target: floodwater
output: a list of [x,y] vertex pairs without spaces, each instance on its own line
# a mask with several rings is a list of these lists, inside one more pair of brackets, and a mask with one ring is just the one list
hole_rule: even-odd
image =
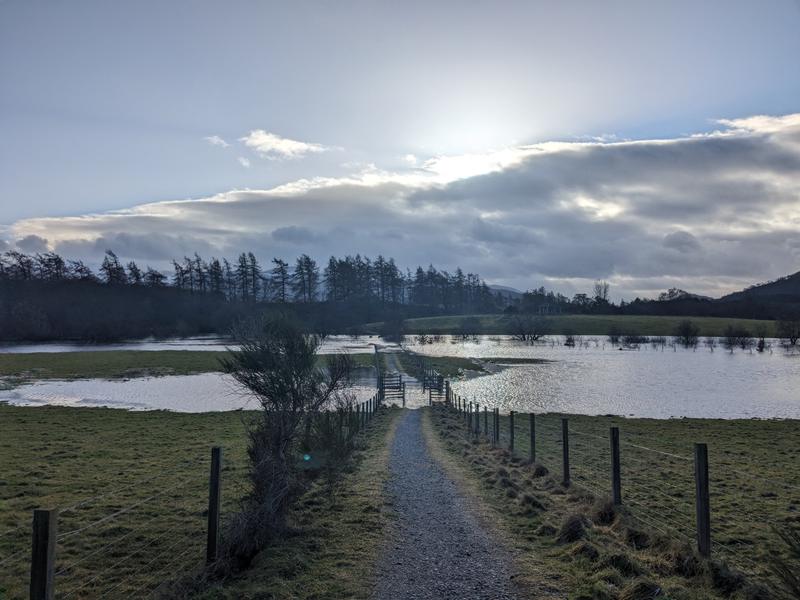
[[[206,373],[194,375],[135,378],[124,380],[91,379],[66,381],[60,380],[46,380],[23,385],[9,390],[0,390],[0,401],[23,406],[37,406],[52,405],[76,407],[104,407],[134,410],[167,410],[179,412],[202,412],[256,409],[260,407],[254,396],[242,390],[230,376],[217,373]],[[350,391],[358,402],[366,401],[377,392],[373,369],[357,369]]]
[[[0,353],[76,352],[127,350],[146,351],[176,350],[197,351],[222,351],[227,347],[236,348],[230,339],[217,336],[199,336],[197,337],[181,338],[129,340],[115,343],[102,343],[94,344],[74,342],[21,343],[10,343],[0,344]],[[374,352],[374,345],[383,346],[387,345],[377,336],[361,336],[357,338],[344,335],[328,336],[322,343],[319,352],[323,354],[349,353],[353,354]]]
[[[548,343],[526,344],[501,336],[481,336],[474,341],[465,342],[445,337],[435,343],[421,345],[411,338],[404,345],[410,350],[433,356],[454,356],[480,358],[544,359],[541,364],[500,364],[491,375],[476,377],[468,375],[453,382],[454,389],[470,401],[507,410],[588,414],[605,414],[657,418],[684,417],[711,418],[800,418],[800,353],[787,353],[773,340],[767,352],[737,350],[731,353],[719,347],[712,351],[702,345],[695,350],[676,347],[643,345],[637,349],[620,350],[602,339],[584,338],[578,347],[568,349],[557,336]],[[0,402],[27,405],[105,406],[132,409],[159,409],[193,412],[255,408],[252,398],[241,392],[230,378],[217,373],[114,380],[40,381],[0,392]],[[145,350],[178,349],[224,349],[225,341],[218,338],[194,338],[186,340],[143,341],[111,345],[77,346],[78,350],[140,349]],[[372,352],[375,344],[390,351],[398,348],[375,337],[354,339],[344,335],[326,339],[323,352]],[[361,402],[375,393],[374,371],[363,369],[352,390]],[[75,347],[63,344],[32,344],[1,347],[0,352],[69,351]],[[410,401],[409,407],[423,403]]]
[[667,346],[654,348],[648,344],[632,350],[619,350],[601,339],[584,339],[580,347],[566,348],[559,339],[531,346],[505,337],[482,336],[475,342],[456,342],[447,338],[432,344],[419,345],[413,341],[407,344],[408,349],[433,356],[455,356],[485,358],[535,358],[549,361],[542,364],[507,365],[492,375],[455,381],[453,388],[468,400],[506,411],[560,412],[596,415],[609,414],[653,418],[687,417],[710,418],[800,418],[800,353],[786,353],[774,339],[766,352],[736,350],[732,353],[718,347],[713,352],[702,346],[694,350]]

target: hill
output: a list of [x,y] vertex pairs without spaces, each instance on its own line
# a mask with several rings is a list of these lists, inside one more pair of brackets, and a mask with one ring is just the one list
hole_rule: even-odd
[[800,303],[800,271],[776,280],[752,286],[741,291],[730,294],[722,297],[720,301],[726,302],[751,299],[760,300],[765,300],[775,302],[785,302],[793,304]]

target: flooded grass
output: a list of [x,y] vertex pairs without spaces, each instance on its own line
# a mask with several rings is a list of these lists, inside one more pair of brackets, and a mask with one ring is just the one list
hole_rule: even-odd
[[[613,326],[621,334],[631,334],[649,336],[670,336],[674,334],[677,324],[687,317],[671,316],[595,315],[558,315],[546,317],[550,333],[556,335],[570,333],[581,335],[607,335]],[[446,316],[409,319],[404,322],[407,334],[423,333],[432,334],[459,334],[463,323],[465,318],[476,319],[481,331],[469,332],[477,334],[508,334],[507,315],[487,315]],[[712,317],[688,317],[694,323],[699,327],[701,336],[721,336],[728,325],[742,327],[752,332],[757,331],[759,326],[766,327],[766,335],[774,336],[774,321]],[[369,332],[379,332],[380,324],[374,323],[364,326]]]

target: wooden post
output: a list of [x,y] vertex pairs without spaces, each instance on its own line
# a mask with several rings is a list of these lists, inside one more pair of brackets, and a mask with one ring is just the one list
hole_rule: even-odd
[[711,554],[711,536],[708,457],[707,444],[697,443],[694,448],[694,457],[696,492],[696,502],[697,538],[698,552],[705,558],[709,558]]
[[488,407],[484,405],[484,433],[488,438],[490,435],[488,421]]
[[509,414],[509,426],[510,430],[509,445],[509,449],[512,455],[514,451],[515,433],[515,413],[512,409]]
[[622,505],[621,482],[620,451],[619,436],[619,427],[610,427],[610,432],[612,483],[612,498],[615,505]]
[[562,482],[566,488],[570,485],[571,478],[570,477],[569,448],[569,435],[568,418],[562,418],[562,436],[563,480]]
[[496,417],[495,418],[495,430],[496,428],[495,436],[496,445],[500,446],[500,433],[501,429],[500,425],[501,425],[500,417],[499,408],[495,408]]
[[472,432],[472,417],[473,407],[472,402],[470,402],[469,401],[468,410],[465,414],[465,418],[467,425],[468,431]]
[[50,510],[36,509],[33,514],[32,533],[32,552],[30,576],[30,600],[53,600],[55,596],[55,563],[57,528],[58,510]]
[[530,412],[529,417],[529,431],[530,437],[529,444],[530,442],[529,455],[530,461],[532,464],[535,463],[536,457],[536,441],[535,418],[535,414]]
[[220,526],[221,488],[221,473],[222,451],[222,447],[213,447],[211,453],[211,462],[209,482],[208,512],[207,519],[207,538],[206,563],[211,564],[217,560]]

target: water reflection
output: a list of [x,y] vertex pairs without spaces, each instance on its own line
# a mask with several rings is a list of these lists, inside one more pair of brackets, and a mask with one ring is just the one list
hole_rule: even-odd
[[[72,342],[22,343],[12,343],[0,344],[0,353],[78,352],[126,350],[149,351],[172,350],[203,351],[220,351],[231,345],[231,339],[217,336],[198,336],[200,337],[181,338],[132,340],[115,343],[92,344]],[[373,353],[375,345],[382,347],[389,345],[377,336],[363,336],[356,338],[344,335],[327,336],[321,345],[320,353],[325,354],[348,353]]]
[[[78,407],[105,407],[135,410],[167,410],[181,412],[200,412],[223,411],[258,408],[258,403],[252,395],[243,392],[231,377],[217,373],[206,373],[197,375],[153,377],[124,380],[109,380],[95,379],[68,381],[44,381],[23,385],[10,390],[0,391],[0,401],[17,405],[30,406],[54,405]],[[367,400],[375,393],[375,381],[373,369],[357,369],[352,391],[359,402]]]
[[554,411],[587,414],[611,414],[658,418],[681,417],[727,418],[800,418],[800,399],[797,395],[797,387],[800,382],[800,355],[786,353],[773,340],[773,350],[762,353],[737,350],[732,354],[720,348],[711,352],[708,348],[689,349],[644,345],[633,351],[621,351],[598,338],[578,348],[567,348],[557,342],[531,346],[503,337],[484,337],[465,343],[447,338],[432,344],[420,345],[411,340],[408,349],[433,356],[453,356],[491,358],[539,358],[553,361],[542,364],[511,366],[489,376],[462,380],[454,384],[454,389],[470,400],[507,410],[530,411]]

